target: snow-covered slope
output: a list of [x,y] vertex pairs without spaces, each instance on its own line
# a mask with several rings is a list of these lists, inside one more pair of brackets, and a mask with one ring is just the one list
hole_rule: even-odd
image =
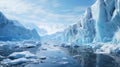
[[95,42],[107,42],[112,41],[113,38],[116,31],[119,29],[120,25],[120,0],[96,0],[95,4],[94,4],[90,7],[88,8],[84,14],[85,15],[82,15],[79,21],[80,22],[78,22],[75,24],[71,26],[66,30],[65,29],[64,36],[65,34],[64,38],[66,41],[71,42],[76,42],[81,44]]
[[40,38],[40,37],[35,29],[31,30],[27,29],[21,24],[17,21],[7,19],[0,11],[0,39],[1,41],[12,40],[19,40],[32,39],[39,40]]

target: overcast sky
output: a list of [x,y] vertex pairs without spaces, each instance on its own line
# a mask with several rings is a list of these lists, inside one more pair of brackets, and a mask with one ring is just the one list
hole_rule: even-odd
[[33,23],[39,27],[39,28],[43,28],[43,29],[47,30],[48,34],[51,34],[57,32],[55,31],[60,31],[62,30],[71,24],[75,23],[77,19],[78,20],[80,16],[80,15],[84,13],[85,9],[91,5],[96,1],[94,0],[1,0],[0,3],[0,11],[4,13],[7,18],[15,20],[17,20],[22,23],[26,24],[27,23]]

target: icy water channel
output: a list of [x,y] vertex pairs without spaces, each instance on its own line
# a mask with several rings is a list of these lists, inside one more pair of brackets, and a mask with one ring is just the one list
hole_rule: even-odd
[[[114,54],[100,54],[102,53],[96,54],[94,49],[93,49],[88,46],[60,46],[48,44],[44,44],[42,45],[38,43],[37,43],[38,44],[34,46],[32,45],[31,44],[31,42],[27,42],[27,43],[28,44],[24,43],[25,45],[21,47],[17,46],[13,46],[7,45],[0,46],[0,55],[4,57],[1,57],[0,60],[0,66],[3,67],[120,67],[120,58],[119,58],[120,56],[113,53]],[[22,60],[22,64],[20,60],[15,61],[13,60],[11,61],[11,65],[10,63],[8,64],[1,64],[1,63],[4,59],[8,58],[11,53],[18,52],[22,52],[24,51],[28,51],[33,54],[38,58],[34,58],[34,56],[33,55],[28,58],[27,59],[31,59],[32,57],[32,62],[27,62],[26,59],[23,59]],[[14,45],[19,43],[8,43]],[[33,41],[32,44],[36,44]],[[23,43],[20,43],[20,45],[23,44]],[[19,64],[16,64],[17,63]]]
[[[34,54],[40,59],[36,59],[38,60],[34,62],[29,62],[17,64],[15,64],[16,62],[18,63],[20,62],[17,62],[18,60],[17,61],[11,64],[1,64],[1,66],[6,67],[81,67],[79,63],[71,56],[58,46],[48,45],[41,45],[33,47],[27,46],[27,48],[23,47],[11,46],[13,47],[6,45],[2,46],[1,45],[0,55],[5,56],[5,58],[3,59],[3,57],[0,61],[2,62],[2,60],[3,60],[7,58],[11,53],[18,52],[29,51],[29,52]],[[22,62],[25,61],[23,58]],[[15,60],[11,61],[12,62]],[[8,48],[9,46],[9,50]]]
[[43,63],[33,64],[29,64],[24,67],[81,67],[79,63],[76,63],[78,62],[74,59],[72,58],[74,57],[72,57],[66,53],[64,53],[66,52],[62,50],[58,47],[50,46],[41,46],[40,48],[42,49],[39,49],[36,53],[36,54],[38,57],[45,56],[46,58],[46,60],[43,60]]

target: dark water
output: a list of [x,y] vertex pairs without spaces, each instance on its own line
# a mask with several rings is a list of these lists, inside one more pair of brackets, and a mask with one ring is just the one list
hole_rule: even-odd
[[68,54],[72,55],[70,56],[75,56],[74,59],[76,59],[81,65],[81,67],[120,67],[120,56],[119,56],[115,54],[104,54],[100,53],[98,54],[94,53],[94,50],[93,49],[88,47],[81,46],[77,48],[72,47],[66,48],[65,48],[67,52],[68,50]]
[[[73,57],[69,55],[62,50],[58,47],[52,47],[54,46],[50,47],[52,46],[48,47],[47,46],[47,50],[43,50],[37,51],[36,55],[39,57],[42,56],[46,56],[47,58],[44,62],[44,63],[33,64],[29,64],[24,67],[81,67],[79,63],[74,59],[73,58]],[[64,58],[66,59],[63,59]]]

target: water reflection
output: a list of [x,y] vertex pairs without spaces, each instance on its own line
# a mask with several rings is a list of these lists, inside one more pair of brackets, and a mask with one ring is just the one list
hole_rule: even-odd
[[80,46],[77,48],[70,46],[71,47],[64,48],[62,49],[66,50],[66,51],[69,55],[73,56],[73,58],[77,60],[81,65],[81,67],[120,67],[120,58],[115,54],[97,54],[93,51],[95,50],[88,46]]

